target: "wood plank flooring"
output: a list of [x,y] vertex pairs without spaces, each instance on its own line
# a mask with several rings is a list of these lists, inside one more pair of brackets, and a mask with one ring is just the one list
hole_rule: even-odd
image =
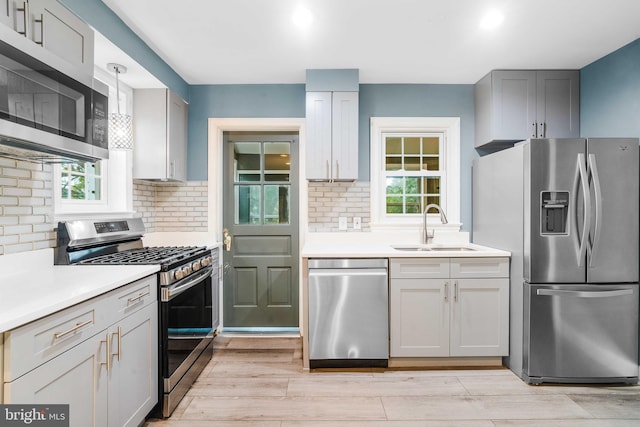
[[145,427],[198,427],[202,426],[259,427],[419,427],[446,426],[461,427],[554,426],[569,427],[640,426],[640,386],[527,385],[507,369],[455,370],[399,370],[365,369],[354,371],[316,370],[309,372],[302,369],[301,339],[295,338],[218,336],[214,341],[215,347],[213,359],[170,418],[166,420],[149,419]]

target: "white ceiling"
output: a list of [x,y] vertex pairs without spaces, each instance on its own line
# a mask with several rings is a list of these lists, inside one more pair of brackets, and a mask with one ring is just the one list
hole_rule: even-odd
[[[189,84],[305,83],[305,69],[322,68],[359,68],[361,83],[474,83],[492,69],[561,68],[578,69],[640,37],[640,0],[232,0],[102,0]],[[505,18],[502,26],[493,30],[482,30],[479,26],[480,17],[490,8],[502,9]],[[302,31],[292,23],[292,13],[299,5],[306,6],[313,15],[311,27]],[[138,82],[133,87],[146,84]]]

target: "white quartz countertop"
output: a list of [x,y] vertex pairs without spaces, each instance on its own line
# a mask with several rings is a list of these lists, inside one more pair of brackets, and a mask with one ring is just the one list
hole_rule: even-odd
[[149,275],[156,273],[159,269],[158,265],[131,266],[87,265],[53,265],[53,251],[49,249],[25,253],[0,256],[0,333],[28,323],[117,288]]
[[[448,240],[435,241],[432,245],[423,245],[415,239],[408,238],[400,233],[380,235],[376,236],[372,233],[322,233],[309,238],[302,249],[302,257],[307,258],[361,258],[380,257],[385,258],[414,257],[436,257],[445,258],[462,257],[466,258],[483,257],[510,257],[510,252],[498,249],[470,243],[465,239],[466,234],[461,237],[456,235]],[[393,247],[421,247],[423,250],[401,250]],[[425,250],[430,247],[434,247],[441,250]],[[470,250],[454,250],[463,247]]]

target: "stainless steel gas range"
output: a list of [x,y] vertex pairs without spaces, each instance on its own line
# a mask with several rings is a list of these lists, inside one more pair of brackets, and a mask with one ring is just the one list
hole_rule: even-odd
[[219,324],[218,307],[218,292],[219,260],[217,248],[212,249],[200,246],[144,247],[142,239],[145,229],[140,217],[106,221],[76,220],[59,223],[56,252],[56,264],[92,265],[101,264],[129,265],[134,264],[156,264],[161,267],[158,274],[159,326],[159,404],[151,415],[168,418],[212,356],[212,342]]

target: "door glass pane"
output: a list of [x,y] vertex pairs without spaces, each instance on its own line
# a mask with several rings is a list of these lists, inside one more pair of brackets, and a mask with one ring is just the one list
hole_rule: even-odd
[[234,144],[234,178],[235,182],[255,182],[261,180],[261,142],[240,142]]
[[290,142],[270,142],[264,144],[265,181],[281,181],[290,182],[290,169],[291,165],[290,154]]
[[261,185],[235,185],[235,224],[245,224],[258,225],[262,222],[260,220],[261,194]]
[[289,224],[290,200],[289,194],[290,192],[290,185],[264,185],[264,224]]

